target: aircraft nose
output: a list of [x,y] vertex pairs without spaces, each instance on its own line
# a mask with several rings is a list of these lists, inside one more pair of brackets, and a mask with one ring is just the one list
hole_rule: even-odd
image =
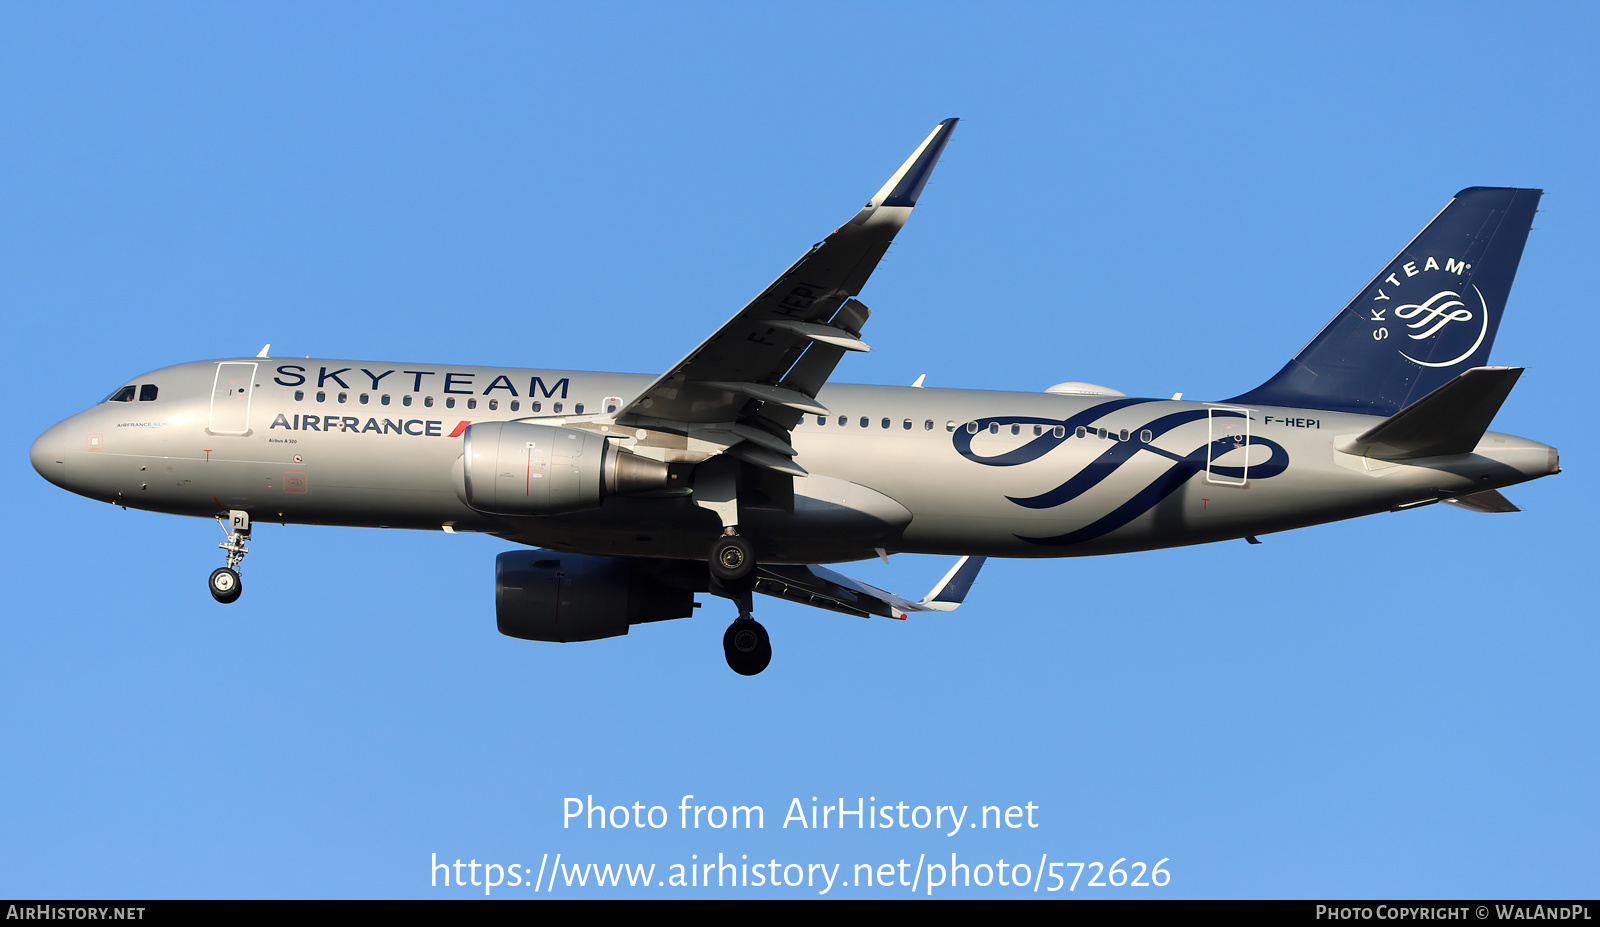
[[35,470],[42,476],[53,484],[65,488],[66,476],[65,451],[67,446],[62,425],[58,424],[45,431],[33,444],[30,451],[30,460]]

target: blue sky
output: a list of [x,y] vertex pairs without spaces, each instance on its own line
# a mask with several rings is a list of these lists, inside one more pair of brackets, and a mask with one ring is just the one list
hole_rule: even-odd
[[[1582,4],[234,4],[8,4],[0,12],[0,293],[13,420],[2,458],[9,529],[0,540],[9,604],[0,623],[0,897],[483,897],[483,890],[430,886],[430,861],[687,864],[717,857],[853,868],[857,863],[1168,861],[1169,885],[1057,891],[1087,897],[1595,896],[1599,819],[1592,459],[1594,316],[1596,8]],[[1438,506],[1234,543],[1096,559],[991,562],[960,612],[899,623],[759,602],[777,656],[760,678],[730,674],[717,647],[731,610],[713,599],[693,618],[586,645],[540,645],[500,637],[493,622],[493,538],[265,525],[252,541],[243,600],[224,609],[203,591],[221,533],[213,523],[117,509],[60,492],[33,473],[25,453],[37,434],[142,371],[190,359],[275,354],[661,372],[868,197],[938,120],[964,118],[914,217],[864,292],[873,353],[844,361],[840,381],[1029,390],[1081,379],[1140,395],[1233,396],[1273,374],[1460,187],[1527,185],[1547,190],[1493,358],[1529,368],[1495,426],[1561,447],[1565,474],[1507,491],[1523,514],[1485,517]],[[1039,827],[940,834],[928,830],[812,831],[779,826],[792,799],[917,805],[1036,806]],[[563,799],[668,808],[674,827],[563,829]],[[675,827],[685,794],[706,805],[762,805],[768,827],[750,832]],[[949,565],[939,557],[845,566],[862,580],[917,596]],[[650,888],[651,894],[814,897],[817,887]],[[838,886],[831,895],[898,898],[909,888]],[[941,894],[1007,898],[1027,891],[994,885]],[[494,896],[544,897],[525,885]]]

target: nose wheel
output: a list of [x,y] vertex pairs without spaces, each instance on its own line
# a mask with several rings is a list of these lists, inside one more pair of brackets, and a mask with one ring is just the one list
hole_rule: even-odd
[[723,641],[726,659],[730,668],[741,675],[752,676],[760,673],[769,665],[772,655],[770,639],[766,630],[759,622],[747,616],[741,616],[732,623],[725,632]]
[[249,514],[241,510],[231,510],[226,523],[219,515],[218,520],[228,538],[218,546],[226,553],[226,566],[213,571],[208,582],[210,594],[219,603],[228,604],[237,600],[242,593],[242,585],[237,568],[248,550],[244,543],[249,540],[251,531]]
[[218,602],[224,604],[231,603],[238,599],[242,592],[241,581],[238,574],[234,569],[225,567],[214,570],[209,579],[209,590],[213,598]]

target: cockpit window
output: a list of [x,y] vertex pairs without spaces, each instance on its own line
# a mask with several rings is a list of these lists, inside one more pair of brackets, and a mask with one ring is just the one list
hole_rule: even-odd
[[107,397],[107,402],[129,402],[134,400],[136,391],[136,386],[129,385],[122,388]]
[[158,387],[153,384],[145,384],[140,386],[139,393],[139,401],[152,401],[156,400],[158,392]]

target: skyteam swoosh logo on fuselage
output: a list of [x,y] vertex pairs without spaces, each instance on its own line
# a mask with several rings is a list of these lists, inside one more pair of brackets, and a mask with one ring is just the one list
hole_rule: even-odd
[[[1224,454],[1248,446],[1264,446],[1271,452],[1267,461],[1247,467],[1251,479],[1268,479],[1284,473],[1290,463],[1287,451],[1274,441],[1255,435],[1227,436],[1203,443],[1185,455],[1155,446],[1156,439],[1181,426],[1209,418],[1245,418],[1245,412],[1219,408],[1191,408],[1165,415],[1130,430],[1151,432],[1150,441],[1114,441],[1101,455],[1055,489],[1030,497],[1006,497],[1013,503],[1026,508],[1043,509],[1063,505],[1080,497],[1144,452],[1172,461],[1170,466],[1111,512],[1078,530],[1050,537],[1015,536],[1022,540],[1041,545],[1067,545],[1099,538],[1125,525],[1144,514]],[[1077,427],[1087,427],[1114,411],[1158,400],[1126,398],[1104,402],[1063,420],[1021,416],[996,416],[978,419],[976,433],[960,427],[953,434],[954,449],[968,460],[987,466],[1016,466],[1040,459],[1068,440],[1073,440]],[[1042,425],[1045,432],[1023,446],[990,457],[973,452],[971,439],[995,426],[1013,425]],[[1245,466],[1227,467],[1211,464],[1210,473],[1229,480],[1243,480],[1247,474]],[[1063,434],[1058,437],[1053,430],[1063,425]]]

